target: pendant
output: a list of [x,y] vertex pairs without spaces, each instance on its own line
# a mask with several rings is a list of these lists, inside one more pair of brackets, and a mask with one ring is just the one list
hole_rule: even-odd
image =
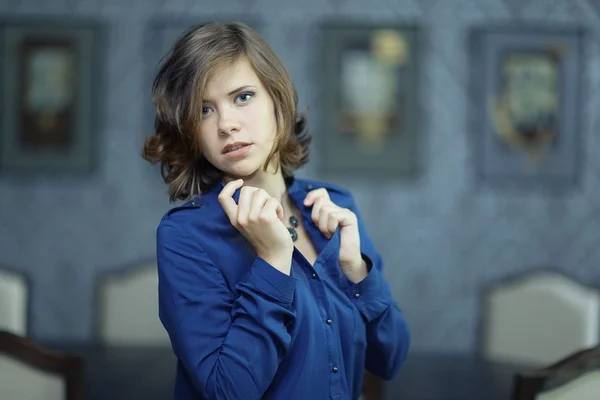
[[296,242],[298,238],[298,236],[297,232],[294,228],[288,227],[288,230],[292,239],[293,242]]
[[296,217],[292,215],[292,216],[289,217],[289,222],[291,226],[292,227],[288,227],[288,230],[290,234],[291,238],[293,242],[296,242],[298,238],[298,234],[295,228],[299,227],[298,226],[298,221]]

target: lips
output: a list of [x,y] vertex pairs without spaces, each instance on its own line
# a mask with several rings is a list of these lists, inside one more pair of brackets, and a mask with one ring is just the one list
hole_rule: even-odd
[[247,146],[251,145],[251,143],[243,142],[235,142],[225,146],[222,150],[222,154],[224,154],[232,152],[240,149]]

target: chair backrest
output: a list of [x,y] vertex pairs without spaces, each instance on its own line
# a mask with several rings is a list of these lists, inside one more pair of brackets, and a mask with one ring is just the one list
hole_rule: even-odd
[[598,291],[579,284],[557,273],[542,272],[532,274],[510,283],[498,285],[488,293],[486,298],[484,335],[483,340],[483,352],[485,357],[492,360],[535,366],[545,365],[563,358],[579,349],[595,346],[599,343],[600,333],[600,295]]
[[152,346],[169,347],[170,343],[168,336],[158,317],[158,277],[156,263],[145,263],[126,270],[110,274],[101,279],[99,284],[100,330],[101,339],[105,344],[135,346]]
[[365,370],[363,374],[363,379],[362,392],[359,400],[383,400],[385,397],[385,381],[381,378]]
[[85,379],[84,362],[82,358],[78,356],[67,355],[56,352],[39,345],[28,339],[6,331],[0,331],[0,399],[23,400],[85,400]]
[[527,373],[517,374],[514,381],[513,392],[513,400],[596,400],[600,398],[600,346],[596,346],[575,353],[548,367]]
[[0,330],[8,331],[19,335],[26,336],[28,328],[27,326],[28,304],[28,286],[27,281],[24,276],[7,270],[0,269]]

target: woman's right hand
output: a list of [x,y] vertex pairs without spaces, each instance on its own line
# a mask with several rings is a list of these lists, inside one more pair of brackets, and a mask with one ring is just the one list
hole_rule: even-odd
[[[243,186],[243,179],[228,182],[218,196],[219,201],[231,223],[252,245],[258,256],[283,273],[290,275],[293,248],[294,246],[289,231],[283,223],[284,214],[283,209],[278,200],[271,196],[264,190],[249,186]],[[241,187],[238,203],[234,201],[233,194]]]

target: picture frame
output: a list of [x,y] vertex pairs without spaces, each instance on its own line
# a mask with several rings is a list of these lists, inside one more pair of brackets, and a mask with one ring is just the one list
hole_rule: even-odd
[[103,24],[100,20],[31,18],[21,20],[13,19],[0,22],[0,161],[0,173],[14,175],[50,174],[73,175],[85,175],[91,173],[97,165],[96,142],[99,129],[103,58],[102,53],[105,41]]
[[396,23],[327,22],[321,26],[321,70],[319,110],[322,114],[319,131],[316,137],[320,152],[320,172],[325,175],[349,175],[354,177],[409,178],[416,176],[419,169],[419,80],[418,71],[421,66],[419,54],[420,30],[416,25]]
[[498,25],[472,29],[469,38],[471,87],[469,96],[472,104],[469,124],[473,140],[476,182],[483,185],[508,189],[546,190],[561,192],[570,190],[579,186],[583,155],[581,140],[581,108],[583,96],[582,79],[584,64],[585,29],[578,27],[558,27]]

